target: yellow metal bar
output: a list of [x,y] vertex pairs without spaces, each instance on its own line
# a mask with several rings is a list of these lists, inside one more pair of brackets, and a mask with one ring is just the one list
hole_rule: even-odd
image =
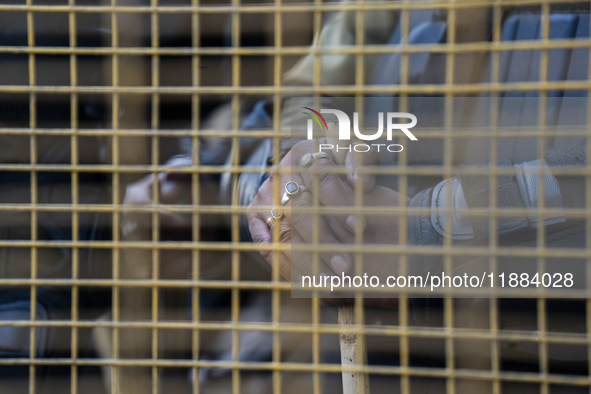
[[[70,139],[70,159],[72,166],[76,167],[79,164],[78,159],[78,136],[76,132],[79,126],[78,109],[78,93],[71,94],[70,106],[71,128],[72,132]],[[71,291],[71,319],[74,321],[78,320],[79,314],[79,286],[73,285]],[[79,204],[79,182],[78,172],[72,170],[71,177],[71,194],[72,208]],[[74,48],[77,46],[76,37],[76,14],[70,11],[69,16],[69,39],[70,47]],[[78,69],[77,58],[75,54],[70,54],[70,84],[74,87],[78,85]],[[78,327],[72,326],[71,331],[71,358],[74,359],[78,358]],[[79,239],[79,211],[72,211],[72,242],[75,244]],[[79,277],[79,249],[75,247],[72,250],[72,279],[75,280]],[[78,394],[78,367],[72,364],[71,371],[71,385],[70,390],[72,394]],[[69,0],[69,5],[74,5],[75,0]]]
[[[119,45],[119,29],[118,14],[115,12],[111,12],[111,48],[117,48]],[[119,127],[120,95],[114,92],[112,98],[112,111],[111,113],[113,130],[117,131]],[[117,322],[120,318],[120,290],[118,286],[112,286],[112,319]],[[120,368],[114,364],[111,368],[111,381],[110,390],[111,394],[120,394]],[[115,326],[112,331],[112,336],[111,345],[112,353],[111,357],[118,359],[120,355],[120,330]],[[115,206],[119,204],[120,189],[120,173],[112,173],[112,202]],[[111,158],[113,166],[119,166],[119,138],[116,132],[111,139]],[[112,212],[112,237],[115,244],[117,244],[120,238],[120,212]],[[112,266],[112,276],[114,280],[120,279],[120,248],[113,249]],[[112,85],[114,89],[119,86],[119,56],[114,54],[112,58]],[[117,0],[111,0],[111,7],[117,6]]]
[[[538,330],[543,338],[547,334],[547,304],[545,298],[537,298],[537,320]],[[550,7],[546,4],[542,4],[541,32],[541,42],[548,42],[550,33]],[[547,91],[541,91],[539,99],[538,126],[542,131],[546,128],[547,120]],[[542,341],[539,345],[539,370],[541,374],[545,374],[549,373],[548,349],[545,342]],[[541,49],[540,72],[540,83],[548,82],[548,49]],[[536,235],[537,243],[537,247],[541,250],[546,249],[545,226],[538,226]],[[546,138],[538,137],[538,159],[545,160],[546,150]],[[538,182],[538,195],[545,196],[545,190],[546,184],[543,172],[540,169],[539,176],[542,182]],[[546,260],[544,256],[540,256],[537,260],[537,271],[541,275],[546,272]],[[549,384],[545,381],[541,381],[540,394],[549,394],[550,390]],[[541,198],[538,202],[538,209],[543,210],[545,206],[545,199]],[[540,213],[538,215],[538,223],[544,223],[545,216]]]
[[[281,152],[281,139],[278,134],[281,129],[281,121],[282,97],[280,93],[273,96],[273,129],[270,133],[273,140],[273,161],[272,165],[276,168],[279,167]],[[273,259],[273,270],[271,279],[274,286],[272,293],[272,321],[274,326],[279,327],[281,319],[281,297],[280,284],[281,284],[279,255],[277,253]],[[273,36],[275,49],[279,49],[283,47],[283,14],[279,13],[274,13],[274,32]],[[275,54],[273,58],[274,75],[273,84],[275,87],[280,88],[282,84],[282,56]],[[272,361],[276,363],[281,363],[281,338],[278,332],[274,332],[273,336],[272,351]],[[282,390],[282,377],[280,371],[273,371],[273,394],[281,394]],[[272,235],[274,243],[279,240],[279,229],[275,228]],[[277,183],[274,188],[275,201],[279,201],[279,186]],[[313,352],[316,356],[317,337],[313,337]],[[275,0],[275,5],[279,7],[283,7],[282,0]]]
[[200,47],[196,48],[190,47],[173,48],[159,47],[132,47],[128,48],[96,47],[45,47],[23,46],[0,46],[0,53],[31,54],[50,54],[107,55],[155,55],[178,56],[196,55],[209,56],[234,55],[247,56],[280,55],[293,55],[291,56],[314,54],[379,54],[402,53],[466,53],[487,51],[491,53],[510,50],[572,49],[589,47],[589,39],[582,38],[575,40],[563,40],[559,39],[546,41],[532,40],[468,43],[459,43],[452,47],[445,44],[431,44],[427,46],[419,44],[409,44],[402,47],[389,45],[378,45],[374,44],[320,47],[311,48],[307,46],[277,47]]
[[[378,1],[365,3],[357,1],[338,3],[321,2],[293,4],[258,5],[234,3],[227,5],[157,6],[126,6],[114,4],[101,6],[59,5],[0,5],[0,11],[73,12],[105,12],[128,13],[177,13],[198,12],[202,14],[212,13],[216,14],[223,13],[289,13],[310,12],[353,11],[360,10],[364,11],[411,10],[456,9],[470,8],[486,6],[491,3],[487,0],[468,0],[456,3],[450,0],[431,0],[415,3],[395,2],[382,2]],[[502,0],[502,4],[506,6],[536,6],[554,4],[578,4],[581,0]]]
[[[60,128],[20,128],[0,127],[0,132],[4,135],[40,135],[71,136],[75,134],[79,136],[111,136],[115,133],[120,136],[136,136],[187,137],[232,137],[236,136],[258,138],[273,138],[290,137],[289,130],[270,131],[266,130],[241,130],[237,131],[225,130],[198,130],[194,131],[184,130],[162,130],[128,129],[123,130],[103,129],[86,129],[80,128],[74,131],[70,128],[66,129]],[[537,133],[537,128],[529,126],[521,127],[504,127],[500,129],[476,127],[469,129],[475,133],[471,138],[491,138],[491,136],[504,137],[513,137],[517,134],[524,138],[535,136],[551,137],[556,136],[575,136],[582,137],[586,136],[587,130],[581,127],[565,126],[560,128],[549,127]],[[465,130],[451,130],[447,133],[440,130],[433,130],[417,127],[413,129],[421,133],[421,139],[430,139],[439,138],[449,135],[453,137],[465,136]],[[172,172],[177,171],[189,172],[198,170],[204,166],[195,167],[162,167],[162,169],[167,168]],[[367,169],[359,168],[366,171]]]
[[[400,10],[401,48],[409,48],[410,19],[411,17],[409,9]],[[404,294],[400,294],[399,303],[399,311],[398,315],[400,328],[404,330],[409,330],[409,309],[410,299]],[[403,210],[402,214],[398,216],[399,220],[398,226],[399,244],[404,245],[408,244],[407,225],[406,201],[400,198],[399,207]],[[399,339],[400,353],[400,364],[402,368],[408,368],[410,364],[410,346],[408,336],[400,335]],[[400,84],[408,84],[409,80],[409,54],[406,52],[401,52]],[[408,194],[408,177],[403,174],[398,177],[398,187],[399,191],[403,196]],[[408,254],[400,253],[400,275],[408,275],[409,269]],[[402,375],[400,381],[401,394],[409,394],[411,390],[410,378],[406,375]],[[398,157],[398,166],[402,168],[406,168],[408,164],[408,154],[404,149]],[[408,112],[408,96],[403,92],[400,96],[400,112]],[[411,0],[404,0],[405,6],[409,5]]]
[[[192,254],[191,280],[194,284],[191,293],[191,321],[194,326],[200,324],[200,304],[201,298],[199,285],[201,261],[199,250],[193,249]],[[192,97],[191,129],[196,133],[191,135],[191,156],[193,165],[199,165],[200,161],[200,141],[198,137],[202,132],[200,129],[200,98],[198,94],[194,94]],[[197,48],[200,47],[200,14],[194,11],[191,15],[191,38],[193,47]],[[191,177],[191,186],[192,202],[193,206],[200,206],[200,179],[198,173],[193,173]],[[200,330],[196,328],[191,331],[191,336],[192,358],[199,361],[200,353]],[[201,222],[199,213],[193,209],[192,220],[192,241],[196,244],[200,242],[200,233],[197,229],[201,229]],[[192,86],[196,87],[200,86],[200,58],[197,54],[192,56]],[[200,394],[199,373],[199,368],[195,366],[192,370],[192,394]],[[199,0],[191,0],[192,7],[199,6]]]
[[[232,130],[238,130],[240,127],[240,116],[241,98],[239,90],[241,83],[241,57],[237,54],[233,54],[231,60],[231,75],[232,87],[237,90],[232,93],[231,103],[232,119],[231,126]],[[240,30],[240,14],[234,11],[231,15],[231,35],[232,47],[240,47],[240,41],[241,37]],[[231,290],[231,320],[236,323],[240,320],[240,294],[237,288]],[[231,261],[231,277],[233,281],[240,281],[240,255],[237,250],[232,250]],[[232,330],[232,360],[238,362],[240,355],[240,330]],[[232,165],[239,165],[240,161],[240,143],[239,138],[233,137],[231,143],[231,159]],[[231,216],[231,238],[233,242],[240,242],[239,223],[239,217],[236,213]],[[240,394],[240,384],[241,380],[240,371],[238,368],[232,368],[232,394]],[[232,180],[231,197],[232,205],[239,205],[238,185],[239,177],[233,175]],[[240,4],[240,0],[232,0],[232,4],[236,7]]]
[[[80,359],[76,360],[66,359],[32,359],[21,358],[17,359],[0,359],[0,365],[70,365],[75,364],[79,366],[123,366],[130,367],[134,366],[149,367],[154,366],[172,368],[192,368],[196,366],[203,368],[218,368],[225,369],[232,368],[246,371],[255,370],[271,371],[278,370],[292,372],[311,372],[315,370],[328,373],[340,373],[343,369],[350,372],[371,373],[371,374],[400,376],[405,374],[414,377],[445,378],[450,374],[449,370],[441,368],[429,368],[411,367],[404,369],[397,367],[344,367],[334,364],[320,364],[316,366],[308,363],[280,363],[217,361],[193,360],[169,360],[161,359],[156,362],[143,359]],[[487,371],[461,369],[453,372],[457,378],[487,381],[498,379],[509,382],[538,383],[547,382],[551,384],[556,384],[585,387],[591,384],[591,379],[587,377],[579,377],[571,375],[529,373],[505,372],[494,375]]]
[[[453,126],[453,112],[454,114],[453,104],[454,92],[445,92],[444,125],[444,130],[448,134],[444,137],[443,146],[443,166],[450,169],[454,160],[453,141],[449,133]],[[447,40],[446,45],[452,48],[456,47],[456,8],[454,7],[447,10]],[[454,299],[447,296],[444,300],[444,328],[447,330],[454,330],[455,319],[454,318]],[[446,338],[445,343],[445,364],[447,369],[452,370],[456,370],[456,364],[458,362],[456,354],[454,341],[450,338]],[[454,53],[448,53],[446,57],[445,80],[446,85],[454,85],[455,58]],[[446,377],[446,392],[449,394],[455,394],[457,382],[453,373]],[[445,255],[443,262],[445,272],[453,272],[452,260],[450,255]],[[446,225],[445,232],[452,233],[452,226],[451,213],[446,213]],[[451,201],[451,184],[447,183],[445,190],[447,201]],[[443,245],[448,247],[452,245],[452,237],[445,237],[443,241]],[[444,179],[451,179],[455,174],[451,171],[444,174]],[[456,0],[452,0],[454,4]]]
[[[159,322],[155,323],[148,321],[71,321],[63,320],[45,321],[16,320],[0,322],[1,327],[67,327],[90,328],[95,327],[152,329],[152,328],[177,330],[196,329],[204,331],[229,331],[237,329],[248,331],[260,331],[280,333],[300,333],[339,334],[342,330],[340,325],[326,323],[315,327],[305,323],[283,323],[277,326],[271,323],[231,322]],[[459,339],[464,338],[486,340],[531,342],[536,343],[543,342],[553,344],[575,345],[584,346],[588,343],[586,334],[565,334],[548,332],[545,336],[535,332],[504,330],[494,333],[486,329],[476,329],[456,328],[450,332],[439,328],[427,328],[421,327],[403,328],[399,326],[372,326],[354,325],[349,328],[349,332],[366,335],[423,338],[448,338]],[[287,290],[279,286],[278,290]]]
[[[492,93],[490,113],[491,125],[495,131],[490,139],[489,157],[494,171],[498,170],[497,164],[498,148],[499,97],[499,93]],[[492,14],[492,30],[493,42],[501,43],[502,13],[501,1],[497,0],[493,5]],[[495,336],[499,334],[499,301],[495,298],[491,298],[489,305],[490,332]],[[495,338],[490,341],[491,367],[491,371],[497,375],[501,369],[500,345],[498,340]],[[501,80],[500,61],[500,52],[495,52],[491,54],[491,83],[497,83]],[[492,249],[498,247],[498,224],[497,220],[489,220],[490,232],[489,242]],[[492,394],[500,394],[502,391],[500,378],[492,380]],[[496,190],[498,183],[498,175],[494,174],[489,177],[489,186],[492,190]],[[496,256],[490,256],[490,269],[495,275],[497,272],[498,262]],[[491,209],[498,209],[497,193],[490,194],[490,205]]]
[[323,94],[335,96],[347,96],[354,95],[360,90],[368,94],[386,93],[391,94],[424,94],[429,95],[450,92],[456,95],[489,92],[514,92],[587,90],[591,85],[590,81],[548,81],[547,83],[535,82],[504,83],[494,84],[482,83],[449,85],[445,84],[403,85],[370,85],[357,87],[348,85],[337,85],[313,87],[305,86],[292,86],[279,88],[273,87],[240,87],[236,86],[230,87],[201,87],[195,88],[187,87],[93,87],[43,86],[0,86],[0,92],[9,93],[61,93],[70,94],[75,92],[82,93],[105,93],[116,94],[120,93],[139,94],[150,94],[154,93],[187,95],[197,93],[215,95],[269,95],[281,93],[294,95],[317,94]]
[[[29,114],[29,127],[34,129],[37,125],[37,98],[36,94],[31,93],[30,97]],[[27,12],[27,42],[28,46],[35,46],[34,17],[32,12]],[[31,284],[30,289],[30,300],[31,304],[30,319],[35,322],[37,315],[37,287]],[[34,54],[29,54],[29,62],[28,66],[29,76],[29,86],[34,86],[36,83],[36,66]],[[31,192],[30,199],[32,207],[37,204],[37,173],[31,170]],[[37,276],[38,250],[36,247],[31,247],[31,280],[35,280]],[[30,139],[30,158],[31,166],[35,166],[37,162],[37,137],[31,134]],[[29,369],[29,394],[34,394],[36,391],[36,370],[35,365],[30,364]],[[36,357],[36,330],[31,327],[29,341],[29,357],[32,359]],[[31,211],[31,242],[37,241],[38,217],[36,211]],[[33,0],[27,0],[27,5],[31,5]]]
[[[160,127],[160,95],[157,93],[153,93],[151,99],[151,130],[158,130]],[[154,10],[151,14],[151,48],[159,48],[159,14]],[[159,286],[153,286],[151,290],[151,318],[153,322],[158,322],[159,318]],[[156,87],[160,86],[160,59],[158,54],[153,54],[151,60],[152,71],[151,76],[151,86]],[[151,249],[152,261],[152,271],[151,275],[154,283],[158,283],[160,272],[160,250],[156,247]],[[158,165],[160,161],[160,140],[159,136],[154,135],[151,139],[151,161],[152,165]],[[160,227],[159,212],[155,211],[152,214],[152,232],[151,239],[156,245],[160,239]],[[153,328],[151,335],[151,356],[153,360],[158,360],[159,356],[159,332],[157,328]],[[160,200],[160,182],[158,177],[158,173],[151,173],[153,179],[152,188],[152,200],[157,205]],[[152,386],[152,394],[158,394],[159,390],[159,369],[154,365],[151,370]],[[158,7],[158,0],[151,0],[150,3],[153,8]]]

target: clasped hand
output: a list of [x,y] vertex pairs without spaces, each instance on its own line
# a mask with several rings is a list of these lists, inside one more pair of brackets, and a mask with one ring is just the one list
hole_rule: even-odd
[[[347,176],[339,175],[334,154],[327,150],[328,155],[315,155],[313,161],[306,155],[317,151],[317,142],[310,140],[297,143],[279,163],[284,169],[297,167],[298,171],[274,173],[263,183],[251,205],[247,214],[250,231],[255,243],[268,244],[273,242],[273,226],[279,226],[279,239],[282,244],[311,244],[324,246],[323,251],[319,253],[320,263],[317,271],[314,270],[314,261],[312,253],[302,253],[285,249],[280,252],[261,250],[263,257],[273,266],[274,257],[278,259],[280,274],[288,280],[296,279],[303,275],[337,275],[357,273],[352,254],[339,250],[341,245],[358,243],[360,234],[363,245],[397,245],[399,231],[398,218],[393,208],[407,205],[408,199],[391,189],[377,185],[375,176],[369,173],[357,176],[360,165],[366,167],[379,165],[379,157],[376,151],[362,152],[348,152],[343,163]],[[397,259],[395,253],[381,253],[362,253],[363,273],[379,276],[381,280],[397,273]],[[291,197],[283,207],[274,197],[275,183],[279,183],[280,197],[285,192],[285,184],[295,182],[303,190]],[[319,206],[323,208],[335,207],[340,209],[324,213],[322,208],[316,216],[312,211],[315,191],[318,193]],[[282,213],[279,219],[270,218],[273,206]],[[356,189],[359,185],[362,189],[361,201],[356,200]],[[316,233],[312,226],[318,226]]]

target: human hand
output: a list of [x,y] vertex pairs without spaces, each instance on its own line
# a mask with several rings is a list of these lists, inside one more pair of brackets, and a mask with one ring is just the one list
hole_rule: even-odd
[[[158,183],[159,189],[158,196],[160,204],[177,204],[181,203],[188,204],[191,202],[190,179],[188,175],[174,172],[162,172],[156,175],[151,174],[127,186],[124,201],[124,205],[131,205],[142,206],[154,204],[153,196],[154,182]],[[165,227],[179,229],[190,228],[191,220],[189,216],[160,210],[159,215],[160,226]],[[127,211],[124,214],[124,220],[123,233],[130,233],[138,226],[145,227],[149,229],[151,225],[151,218],[146,215],[138,215],[137,212]],[[189,157],[178,156],[171,159],[166,164],[172,166],[190,166],[192,163]]]
[[[398,308],[398,299],[394,297],[387,298],[372,291],[373,277],[377,277],[382,285],[387,282],[388,277],[398,275],[398,255],[391,252],[385,253],[378,250],[381,246],[389,246],[397,244],[400,230],[398,216],[395,212],[387,212],[388,209],[407,206],[409,199],[393,190],[380,186],[375,186],[371,191],[362,195],[362,200],[357,204],[356,209],[364,223],[363,233],[356,235],[339,229],[340,225],[331,215],[324,215],[328,228],[321,225],[319,231],[319,241],[314,245],[323,246],[322,241],[330,236],[326,231],[331,231],[341,245],[372,245],[369,251],[357,254],[361,259],[348,265],[341,271],[320,262],[315,268],[313,253],[301,250],[297,251],[297,246],[305,243],[301,234],[313,234],[313,222],[310,214],[305,213],[303,208],[312,206],[310,199],[302,198],[293,201],[290,219],[276,221],[282,242],[295,248],[289,255],[292,277],[295,286],[302,286],[301,290],[309,290],[304,287],[303,276],[328,279],[323,286],[330,287],[333,283],[333,278],[338,280],[336,286],[340,286],[343,275],[351,277],[357,276],[371,279],[368,286],[365,281],[362,288],[358,288],[362,293],[364,305],[385,308]],[[353,303],[353,293],[349,291],[336,293],[322,292],[320,301],[323,306],[339,306]],[[334,250],[340,250],[339,245],[333,245]],[[367,212],[372,208],[372,213]]]
[[[371,174],[363,175],[361,182],[356,182],[357,168],[361,165],[371,166],[379,164],[379,158],[376,151],[371,151],[363,154],[353,153],[347,154],[344,166],[348,169],[345,181],[338,175],[330,171],[336,167],[331,156],[327,158],[321,157],[315,161],[316,172],[312,174],[308,173],[286,173],[280,174],[272,173],[269,179],[264,182],[250,206],[247,215],[251,234],[254,242],[260,244],[268,244],[272,243],[271,231],[266,222],[270,216],[271,207],[276,206],[284,211],[284,216],[289,216],[289,207],[298,204],[311,205],[311,194],[307,191],[302,193],[284,207],[279,207],[278,201],[274,197],[274,188],[277,183],[280,197],[283,193],[285,185],[291,181],[311,189],[318,179],[319,197],[321,204],[328,204],[332,206],[349,207],[356,206],[352,193],[354,187],[360,183],[363,191],[367,193],[372,190],[375,184],[375,176]],[[333,215],[328,222],[323,218],[319,218],[321,243],[332,244],[340,242],[333,232],[346,232],[352,235],[356,229],[355,217],[350,215]],[[302,141],[294,146],[281,162],[280,167],[286,169],[298,164],[303,156],[316,150],[316,141]],[[353,260],[347,253],[326,253],[321,255],[322,261],[336,272],[344,272]],[[291,227],[280,226],[279,236],[282,242],[289,243],[295,236],[295,241],[312,242],[312,232],[291,232]],[[282,275],[287,279],[291,278],[292,269],[288,250],[275,255],[279,260],[279,268]],[[269,263],[273,264],[273,252],[262,250],[261,253]],[[302,229],[309,227],[309,221],[295,224]]]

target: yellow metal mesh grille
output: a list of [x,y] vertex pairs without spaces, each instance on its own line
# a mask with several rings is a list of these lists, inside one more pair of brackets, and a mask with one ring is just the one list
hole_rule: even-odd
[[[88,368],[100,366],[96,392],[209,392],[340,392],[340,360],[327,361],[323,354],[338,354],[339,328],[334,310],[321,308],[319,299],[291,301],[289,283],[281,280],[279,272],[248,274],[243,252],[289,250],[290,245],[241,243],[239,221],[246,212],[237,195],[237,175],[260,171],[245,164],[239,152],[241,138],[272,139],[274,172],[281,156],[281,139],[289,135],[281,116],[284,99],[291,96],[352,96],[360,98],[370,94],[399,94],[403,104],[409,95],[442,95],[447,98],[480,94],[540,92],[540,124],[545,125],[545,99],[551,91],[591,91],[590,80],[548,80],[548,55],[553,50],[590,49],[590,39],[549,40],[549,15],[556,9],[580,8],[580,2],[528,0],[469,1],[325,2],[185,1],[42,1],[28,0],[24,3],[0,5],[2,24],[23,28],[3,31],[7,40],[0,45],[0,56],[17,65],[2,71],[1,101],[25,105],[13,119],[0,120],[0,137],[7,140],[6,150],[13,149],[12,140],[19,139],[27,149],[13,152],[21,159],[1,160],[0,172],[29,178],[28,196],[0,204],[8,227],[15,216],[24,217],[29,236],[0,238],[0,248],[26,250],[27,275],[5,275],[0,282],[6,293],[17,291],[31,294],[30,318],[0,320],[0,327],[29,327],[28,355],[0,358],[0,367],[27,366],[24,389],[12,380],[5,386],[18,392],[94,392],[85,374]],[[471,329],[455,326],[454,298],[443,298],[444,322],[441,327],[424,328],[412,323],[412,300],[402,297],[397,310],[366,311],[358,298],[354,308],[359,319],[368,323],[355,328],[368,338],[370,359],[374,352],[387,359],[354,369],[372,375],[374,392],[422,392],[431,381],[444,393],[471,392],[465,382],[485,382],[491,393],[525,389],[549,394],[558,388],[589,391],[589,371],[570,373],[567,367],[554,368],[549,360],[552,347],[581,347],[590,352],[591,299],[578,302],[588,324],[580,335],[548,330],[548,299],[537,298],[535,330],[502,330],[499,300],[490,300],[487,328]],[[155,180],[161,172],[190,174],[190,200],[174,205],[161,203],[158,182],[151,183],[151,204],[122,205],[127,185],[150,173]],[[443,165],[409,167],[403,151],[397,167],[377,171],[399,175],[398,192],[407,195],[409,175],[454,177],[454,138],[449,107],[443,127],[430,135],[443,141]],[[452,255],[471,253],[490,256],[492,263],[499,256],[518,253],[543,260],[548,257],[590,258],[588,248],[553,251],[542,247],[520,250],[499,247],[498,235],[492,230],[489,247],[460,248],[447,239],[441,251],[448,266]],[[502,23],[508,8],[528,6],[542,16],[540,41],[501,41]],[[530,50],[541,51],[539,81],[503,83],[500,73],[502,52]],[[164,164],[181,140],[190,148],[193,163],[200,163],[204,139],[228,138],[231,152],[224,165],[204,164],[172,168]],[[446,43],[427,46],[408,44],[412,13],[433,9],[448,26]],[[308,45],[332,14],[348,11],[355,27],[354,44],[335,47]],[[445,82],[416,84],[409,80],[409,56],[427,52],[445,55]],[[374,11],[391,12],[399,18],[402,45],[371,44],[365,34],[371,21],[364,14]],[[399,85],[373,85],[368,83],[367,57],[394,53],[401,54]],[[501,342],[524,342],[538,349],[537,368],[523,371],[502,365],[508,356],[501,352]],[[322,81],[323,55],[353,55],[352,83],[328,85]],[[473,83],[458,75],[459,56],[490,52],[490,79]],[[455,27],[465,24],[466,11],[490,10],[490,36],[480,41],[466,40]],[[159,212],[179,213],[193,222],[190,240],[161,239]],[[272,130],[239,130],[244,114],[261,98],[271,99]],[[203,204],[204,176],[213,177],[233,173],[228,204]],[[263,333],[271,351],[270,360],[248,361],[239,352],[246,332]],[[284,85],[283,75],[301,56],[313,55],[314,63],[310,85]],[[43,301],[46,290],[56,290],[66,294],[67,313],[41,320],[37,300]],[[266,317],[245,318],[241,313],[244,291],[270,294]],[[47,250],[69,250],[68,277],[39,272]],[[98,262],[111,271],[106,275],[81,275],[80,254],[91,250],[106,250],[109,258]],[[43,179],[48,173],[66,176],[70,188],[63,199],[40,198]],[[98,203],[89,203],[81,179],[90,174],[107,178],[108,200]],[[71,238],[54,239],[40,234],[45,214],[66,217]],[[61,352],[40,356],[38,327],[61,329]],[[109,234],[103,239],[79,239],[87,215],[104,217]],[[111,296],[111,303],[90,319],[79,295],[93,291]],[[458,362],[458,347],[486,348],[486,365],[473,367]],[[401,256],[401,273],[408,269],[407,255],[420,249],[408,245],[405,214],[400,219],[400,245],[393,249]],[[128,236],[123,228],[126,213],[147,217],[147,234]],[[218,238],[196,230],[205,224],[205,216],[229,223],[230,233]],[[201,269],[210,259],[227,259],[228,275],[213,279],[202,276]],[[229,350],[228,358],[210,360],[206,356],[213,333],[223,336]],[[170,252],[190,252],[190,261],[183,272],[168,276],[161,273],[172,261]],[[55,139],[68,146],[66,156],[52,162],[43,161],[46,139]],[[202,306],[218,292],[226,295],[220,315],[209,316]],[[205,387],[204,369],[228,372],[219,388]],[[538,137],[542,153],[546,138],[560,132],[545,126],[520,131]],[[224,122],[204,126],[205,115],[225,104]],[[102,140],[105,147],[93,162],[80,147]],[[514,132],[506,129],[491,134],[490,157],[498,157],[498,139]],[[566,216],[583,217],[591,224],[591,202],[588,197],[586,208],[564,212]],[[429,353],[432,345],[443,357],[432,365],[414,360]],[[497,209],[495,200],[480,213],[494,217],[515,212]],[[97,63],[99,79],[92,80],[87,65]],[[560,130],[561,134],[588,135],[588,130]],[[495,187],[501,168],[492,168],[491,187]],[[543,246],[544,230],[537,231],[538,244]],[[62,116],[52,103],[65,103]],[[542,206],[537,212],[541,219],[550,211]],[[581,168],[577,174],[589,177],[589,168]],[[102,108],[100,116],[93,118],[94,106]],[[261,372],[260,381],[246,372]],[[274,193],[278,202],[281,193],[278,184]],[[49,367],[63,367],[56,376]],[[352,251],[363,251],[363,245],[354,245]],[[177,315],[166,314],[167,304]],[[591,244],[591,231],[587,231],[587,245]],[[92,338],[90,346],[79,338]]]

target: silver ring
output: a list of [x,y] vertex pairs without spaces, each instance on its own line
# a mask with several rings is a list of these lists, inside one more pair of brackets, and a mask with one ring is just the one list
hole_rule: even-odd
[[281,205],[283,206],[287,204],[292,198],[297,196],[308,189],[304,186],[301,186],[296,183],[297,182],[291,181],[285,185],[285,192],[282,197],[281,201]]
[[323,152],[317,152],[315,153],[308,153],[303,156],[302,157],[300,161],[300,166],[306,168],[311,166],[313,162],[321,158],[331,159],[330,158],[330,157],[327,153]]
[[282,216],[282,212],[276,207],[274,207],[271,211],[271,217],[276,220],[280,219]]
[[273,207],[271,211],[271,216],[268,217],[266,221],[267,227],[270,229],[272,226],[275,220],[277,220],[281,219],[283,215],[281,211],[277,207]]

